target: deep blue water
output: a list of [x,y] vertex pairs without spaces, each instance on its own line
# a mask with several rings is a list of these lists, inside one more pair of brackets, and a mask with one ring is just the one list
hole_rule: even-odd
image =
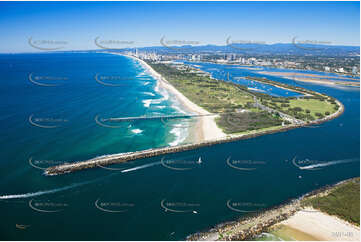
[[[176,112],[170,100],[163,100],[164,96],[154,92],[155,81],[151,77],[143,76],[141,67],[124,57],[102,54],[47,54],[41,55],[24,55],[0,56],[1,129],[0,192],[0,212],[2,219],[0,225],[0,239],[11,240],[179,240],[190,234],[246,214],[227,208],[227,201],[239,210],[257,210],[278,204],[287,199],[294,198],[322,186],[360,175],[360,99],[359,88],[347,87],[338,88],[296,82],[282,78],[270,77],[270,79],[322,92],[339,99],[345,106],[345,112],[338,118],[312,128],[301,128],[285,132],[168,155],[164,159],[184,164],[193,169],[185,170],[168,169],[160,164],[161,156],[145,159],[111,167],[129,169],[122,172],[99,168],[61,176],[44,177],[41,170],[29,166],[28,159],[75,160],[88,158],[103,154],[122,152],[169,144],[172,140],[166,140],[170,130],[158,123],[140,123],[117,129],[101,127],[94,122],[94,116],[108,117],[116,115],[131,116],[160,112],[158,106],[165,106],[164,114]],[[318,170],[301,170],[290,162],[296,155],[298,159],[308,159],[314,161],[335,161],[353,159],[351,163],[336,163]],[[28,81],[28,73],[36,75],[55,75],[68,77],[61,86],[51,87],[38,86]],[[119,87],[102,86],[93,79],[96,73],[126,77],[133,83]],[[33,113],[35,118],[56,117],[60,120],[67,119],[58,128],[46,129],[29,124],[28,119]],[[245,165],[257,169],[249,171],[238,170],[227,165],[227,158],[230,162],[247,160],[255,163]],[[227,71],[227,66],[213,65],[212,75]],[[232,76],[247,74],[257,76],[262,76],[254,71],[238,69],[243,73],[234,72]],[[143,102],[144,99],[157,99],[147,108]],[[16,228],[16,224],[31,226],[23,230]],[[152,92],[155,96],[143,97],[143,92]],[[139,134],[134,134],[133,129],[144,130]],[[40,123],[52,126],[55,121]],[[195,165],[200,156],[203,162]],[[12,199],[4,195],[18,195]],[[167,211],[161,206],[166,204]]]

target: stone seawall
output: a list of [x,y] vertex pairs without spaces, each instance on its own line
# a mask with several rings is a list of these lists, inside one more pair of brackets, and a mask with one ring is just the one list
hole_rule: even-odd
[[249,214],[237,220],[223,223],[215,226],[202,232],[200,232],[187,236],[186,240],[191,241],[214,241],[218,240],[225,241],[237,241],[252,240],[258,235],[264,232],[269,232],[269,228],[276,224],[289,218],[294,215],[298,211],[304,209],[303,201],[314,196],[322,196],[340,185],[351,181],[358,178],[351,178],[331,185],[327,185],[307,193],[298,198],[283,202],[284,203],[265,209],[265,210]]
[[322,119],[316,120],[308,123],[302,124],[294,124],[282,127],[277,129],[261,131],[253,133],[223,138],[223,139],[208,141],[195,144],[188,144],[171,147],[165,147],[125,153],[104,156],[98,157],[84,161],[80,161],[71,163],[66,163],[59,165],[47,168],[45,171],[45,175],[58,175],[78,171],[85,169],[94,168],[101,166],[105,166],[129,161],[139,159],[153,157],[173,153],[181,152],[185,151],[192,150],[217,144],[225,143],[230,142],[257,137],[262,135],[271,134],[279,132],[284,132],[293,129],[305,126],[319,124],[335,118],[341,115],[344,111],[344,107],[340,101],[336,100],[339,106],[340,107],[338,111]]

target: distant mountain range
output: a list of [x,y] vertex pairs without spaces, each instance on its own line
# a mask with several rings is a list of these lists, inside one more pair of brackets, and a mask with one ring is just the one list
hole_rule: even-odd
[[[260,55],[264,56],[269,55],[280,55],[313,56],[360,56],[360,46],[340,46],[332,45],[310,44],[297,44],[289,43],[285,44],[279,43],[281,44],[236,44],[220,46],[216,45],[190,46],[192,45],[176,46],[158,46],[137,48],[140,51],[154,52],[160,54],[172,53],[177,54],[207,54],[205,53],[213,54],[230,53],[246,55]],[[126,51],[134,51],[135,48],[125,48]],[[119,49],[114,49],[114,51],[119,51]]]

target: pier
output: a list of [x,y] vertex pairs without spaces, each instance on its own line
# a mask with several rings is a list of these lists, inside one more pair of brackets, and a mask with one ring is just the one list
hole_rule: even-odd
[[207,114],[198,114],[180,115],[172,115],[146,116],[128,117],[110,118],[106,119],[102,119],[102,121],[117,122],[125,122],[141,120],[148,120],[167,119],[176,119],[189,118],[200,117],[209,116],[213,116],[218,115],[215,113],[211,113]]

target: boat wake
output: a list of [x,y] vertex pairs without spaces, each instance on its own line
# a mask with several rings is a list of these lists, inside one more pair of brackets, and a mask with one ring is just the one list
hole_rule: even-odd
[[[95,182],[106,178],[110,176],[112,176],[117,173],[113,173],[113,174],[103,177],[88,181],[79,183],[75,183],[70,185],[58,188],[47,190],[42,191],[32,192],[21,194],[16,194],[0,195],[0,200],[18,199],[35,197],[48,194],[51,194],[63,191],[68,190]],[[161,162],[155,162],[153,163],[147,164],[127,169],[123,170],[121,170],[121,173],[125,173],[142,169],[150,167],[161,164]]]
[[68,190],[85,185],[96,182],[100,180],[102,180],[106,178],[114,175],[115,174],[111,174],[109,175],[84,182],[76,183],[66,186],[58,188],[47,190],[35,192],[31,192],[22,194],[2,195],[0,195],[0,200],[19,199],[24,198],[28,198],[35,197],[47,194],[51,194],[63,191]]
[[357,158],[353,158],[353,159],[335,160],[336,161],[322,162],[318,162],[318,163],[305,166],[301,166],[294,163],[296,162],[293,162],[299,169],[304,170],[311,170],[317,168],[326,167],[328,166],[340,164],[354,162],[360,160]]
[[74,188],[85,184],[83,183],[76,183],[78,184],[74,184],[67,186],[63,187],[49,190],[35,192],[29,193],[20,194],[8,195],[2,195],[0,196],[0,200],[15,199],[23,198],[27,198],[39,196],[47,194],[50,194],[58,192],[63,191]]
[[153,162],[155,163],[145,164],[147,165],[138,166],[133,168],[122,170],[121,173],[124,173],[137,170],[146,168],[151,167],[156,165],[160,165],[162,163],[160,162]]

